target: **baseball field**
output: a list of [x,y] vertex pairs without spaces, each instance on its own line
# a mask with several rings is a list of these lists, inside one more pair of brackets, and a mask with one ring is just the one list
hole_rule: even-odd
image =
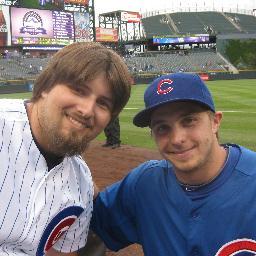
[[[224,116],[220,131],[220,138],[222,143],[229,142],[238,143],[256,151],[256,79],[246,79],[244,80],[233,80],[211,81],[207,82],[208,85],[213,95],[216,105],[216,109],[223,111]],[[147,85],[134,85],[132,89],[132,95],[127,105],[120,115],[121,137],[122,144],[125,144],[140,147],[154,149],[154,142],[150,137],[150,133],[149,129],[135,127],[132,123],[133,116],[144,106],[143,99],[143,94]],[[0,98],[29,98],[31,93],[20,93],[18,94],[0,94]],[[103,134],[101,134],[98,139],[102,141],[105,139]]]
[[[93,179],[101,190],[108,185],[122,178],[130,170],[139,164],[150,159],[160,159],[161,157],[155,148],[154,143],[150,136],[150,132],[148,128],[141,128],[135,127],[132,123],[133,116],[144,107],[143,98],[143,93],[147,86],[148,85],[134,85],[132,89],[132,95],[127,105],[120,115],[121,135],[122,146],[114,150],[110,148],[101,147],[105,140],[105,136],[102,134],[99,136],[97,141],[93,142],[83,156],[91,170]],[[239,80],[211,81],[207,83],[213,95],[216,105],[216,109],[223,111],[224,117],[221,127],[220,134],[221,142],[231,142],[243,145],[251,149],[256,150],[256,80]],[[138,245],[132,245],[118,252],[113,252],[107,251],[107,256],[143,256],[142,248]],[[0,98],[30,98],[31,93],[20,93],[18,94],[0,94]]]

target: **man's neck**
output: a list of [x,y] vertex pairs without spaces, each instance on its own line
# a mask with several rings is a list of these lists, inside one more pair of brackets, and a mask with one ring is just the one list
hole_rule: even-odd
[[26,104],[26,108],[29,121],[30,125],[31,132],[33,136],[34,139],[37,143],[44,151],[48,152],[49,150],[49,148],[47,144],[45,143],[47,140],[43,135],[41,131],[42,130],[40,125],[38,113],[38,104],[40,104],[40,102],[38,100],[36,103],[32,102],[27,102]]
[[221,172],[226,161],[227,155],[227,151],[223,146],[219,145],[217,147],[213,149],[207,160],[207,162],[198,168],[187,171],[183,171],[177,170],[175,172],[177,178],[180,183],[186,185],[204,185],[209,183],[217,177]]
[[47,163],[49,170],[50,170],[55,166],[57,165],[63,160],[64,156],[58,156],[46,150],[45,149],[38,140],[38,135],[37,133],[37,137],[35,134],[37,131],[38,134],[39,129],[40,128],[38,124],[37,107],[34,103],[30,102],[26,102],[25,104],[28,117],[30,124],[31,131],[34,141],[38,148],[40,152],[44,157]]

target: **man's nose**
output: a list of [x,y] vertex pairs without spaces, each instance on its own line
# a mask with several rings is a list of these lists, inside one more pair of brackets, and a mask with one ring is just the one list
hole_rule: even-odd
[[176,126],[174,127],[173,127],[170,133],[169,139],[172,144],[175,145],[179,145],[183,143],[184,143],[186,134],[185,130],[181,127],[180,126]]
[[82,116],[86,119],[93,117],[95,115],[95,111],[96,101],[93,97],[88,97],[85,99],[80,99],[78,103],[78,110]]

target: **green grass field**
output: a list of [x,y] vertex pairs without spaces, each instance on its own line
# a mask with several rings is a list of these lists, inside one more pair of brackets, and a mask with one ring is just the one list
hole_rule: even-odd
[[[248,80],[236,80],[214,81],[206,82],[212,92],[217,110],[223,111],[224,115],[220,131],[220,138],[222,143],[228,142],[240,144],[256,151],[256,80],[252,79]],[[132,95],[127,105],[120,115],[121,135],[122,144],[127,144],[141,147],[152,148],[156,148],[150,134],[150,130],[147,128],[141,128],[135,127],[132,123],[133,116],[141,109],[144,107],[143,96],[144,91],[148,85],[135,85],[132,89]],[[31,94],[29,93],[20,93],[18,94],[4,94],[0,95],[0,98],[29,98]],[[99,135],[98,140],[103,141],[105,140],[104,134]]]

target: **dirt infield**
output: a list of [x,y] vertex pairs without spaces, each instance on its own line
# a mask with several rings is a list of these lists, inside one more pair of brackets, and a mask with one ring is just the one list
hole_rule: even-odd
[[[141,163],[147,160],[152,159],[162,159],[157,151],[134,147],[126,145],[122,145],[121,147],[116,149],[106,148],[102,147],[102,143],[97,142],[93,142],[88,149],[84,155],[84,157],[91,170],[93,178],[96,183],[101,190],[108,185],[124,177],[127,172]],[[112,252],[107,252],[107,256],[142,256],[143,253],[139,245],[133,245],[116,253]]]

